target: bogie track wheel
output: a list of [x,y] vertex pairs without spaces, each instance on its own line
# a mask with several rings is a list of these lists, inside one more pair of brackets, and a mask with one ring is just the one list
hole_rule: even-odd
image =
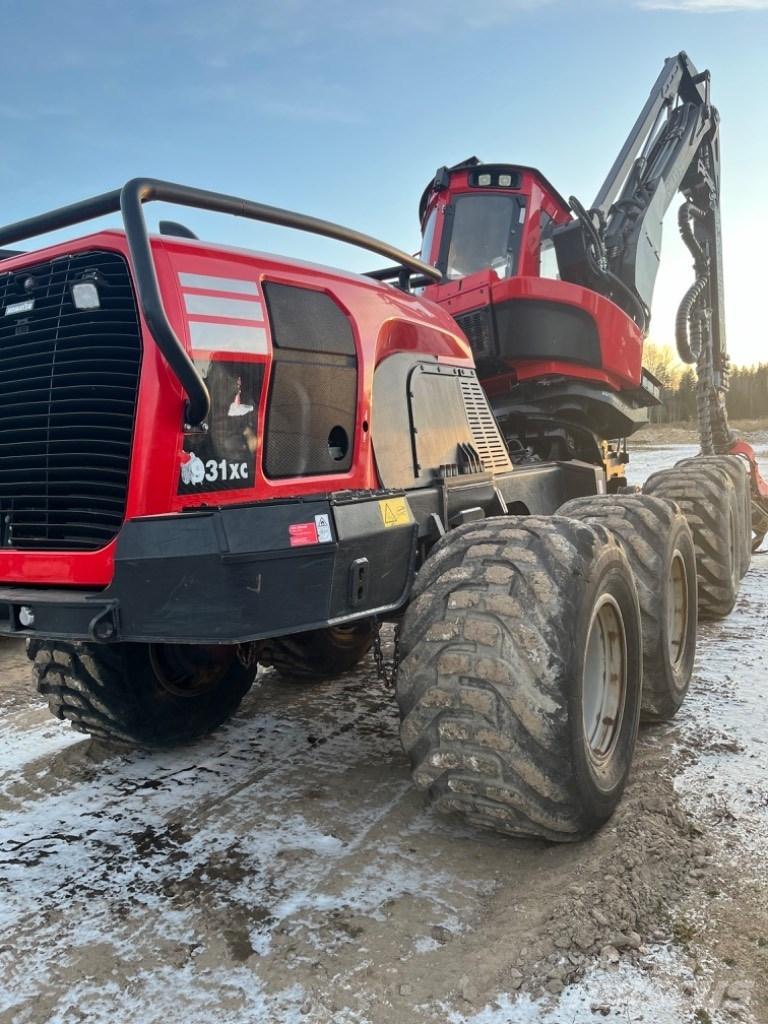
[[601,525],[610,531],[622,545],[635,575],[642,617],[643,645],[643,693],[641,717],[647,721],[663,721],[672,718],[683,702],[688,689],[695,659],[697,623],[697,589],[695,553],[692,534],[685,518],[674,503],[648,495],[634,494],[588,497],[571,500],[561,507],[558,514]]
[[707,456],[699,455],[677,462],[676,468],[711,474],[718,471],[726,474],[733,484],[736,492],[737,501],[740,505],[742,514],[742,534],[744,543],[742,548],[740,574],[742,578],[749,569],[752,555],[752,529],[751,484],[747,464],[744,459],[734,455]]
[[674,501],[686,517],[693,536],[696,558],[699,617],[714,619],[727,616],[734,607],[739,591],[744,544],[741,502],[728,475],[716,467],[692,464],[684,467],[663,470],[653,474],[644,485],[644,493]]
[[642,647],[639,605],[633,575],[622,548],[607,530],[564,518],[526,517],[514,520],[499,518],[459,527],[442,542],[434,564],[427,558],[403,621],[397,697],[401,713],[401,739],[412,764],[414,781],[438,811],[460,814],[468,823],[508,834],[571,842],[592,832],[608,819],[619,801],[631,765],[639,718],[642,681]]

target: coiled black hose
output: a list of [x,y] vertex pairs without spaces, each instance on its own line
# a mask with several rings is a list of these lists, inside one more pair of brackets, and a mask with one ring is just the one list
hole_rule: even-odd
[[699,276],[686,292],[679,306],[676,317],[675,332],[677,348],[680,359],[685,363],[691,364],[696,362],[701,352],[702,339],[700,326],[692,326],[692,319],[695,308],[708,283],[708,276]]
[[679,307],[676,320],[676,341],[679,356],[683,362],[697,364],[697,418],[701,450],[704,455],[728,453],[732,442],[732,435],[728,425],[725,395],[728,384],[728,364],[725,355],[722,370],[722,385],[716,388],[711,345],[711,335],[708,310],[702,308],[701,301],[709,282],[709,263],[707,254],[695,236],[692,225],[694,220],[706,221],[706,212],[688,200],[681,207],[678,214],[678,225],[682,239],[693,257],[696,279],[684,295]]
[[682,238],[697,264],[697,270],[700,263],[706,266],[707,259],[704,251],[697,240],[693,231],[692,224],[693,219],[704,221],[707,213],[688,200],[680,208],[678,212],[678,226]]

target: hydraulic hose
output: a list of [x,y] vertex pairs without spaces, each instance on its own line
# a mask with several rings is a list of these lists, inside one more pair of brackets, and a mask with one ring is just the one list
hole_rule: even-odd
[[692,228],[691,223],[694,218],[704,222],[707,213],[688,200],[680,208],[678,212],[678,226],[682,238],[697,264],[701,263],[706,264],[707,260],[706,255],[696,238]]
[[692,328],[692,316],[697,303],[706,288],[708,281],[708,276],[699,276],[686,292],[677,311],[675,331],[677,348],[680,359],[685,363],[691,364],[696,362],[701,352],[701,345],[702,341],[700,328]]
[[643,332],[647,330],[649,318],[649,311],[635,293],[616,275],[608,269],[604,243],[591,215],[574,195],[568,200],[592,243],[592,249],[588,243],[585,250],[593,274],[607,283],[614,292],[620,293],[629,309],[630,314]]
[[603,273],[604,278],[612,285],[614,291],[620,292],[624,297],[627,304],[634,308],[634,313],[630,313],[635,321],[638,325],[644,334],[647,330],[649,319],[649,310],[632,289],[627,286],[617,275],[606,269]]
[[697,362],[701,354],[702,336],[701,330],[692,330],[692,318],[697,305],[708,284],[709,272],[707,255],[696,238],[692,226],[692,219],[705,220],[705,213],[692,202],[686,201],[678,210],[678,226],[682,240],[693,257],[696,279],[684,295],[677,312],[675,331],[678,353],[682,361],[689,364]]
[[707,253],[695,235],[693,228],[694,219],[706,224],[707,213],[689,200],[681,206],[678,215],[678,225],[682,239],[693,257],[696,279],[686,292],[680,304],[676,319],[676,341],[679,356],[684,363],[696,363],[697,373],[696,397],[698,428],[702,454],[720,454],[729,452],[732,441],[732,435],[728,425],[725,397],[728,384],[728,369],[727,360],[721,370],[723,379],[720,386],[716,386],[709,320],[710,311],[703,306],[709,281],[709,259]]

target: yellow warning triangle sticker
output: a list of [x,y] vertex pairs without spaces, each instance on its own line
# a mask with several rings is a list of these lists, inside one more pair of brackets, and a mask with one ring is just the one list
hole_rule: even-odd
[[408,524],[413,522],[409,507],[405,498],[391,498],[379,501],[378,503],[383,524],[387,528],[395,526]]

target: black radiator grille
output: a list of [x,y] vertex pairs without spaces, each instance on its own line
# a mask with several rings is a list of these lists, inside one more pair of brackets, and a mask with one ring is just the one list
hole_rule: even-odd
[[[104,546],[119,531],[124,513],[141,350],[140,328],[127,264],[119,254],[90,251],[67,256],[0,275],[0,546],[29,550],[93,550]],[[70,285],[84,278],[95,281],[101,306],[92,310],[76,310]],[[7,309],[34,299],[33,309],[7,313]]]

